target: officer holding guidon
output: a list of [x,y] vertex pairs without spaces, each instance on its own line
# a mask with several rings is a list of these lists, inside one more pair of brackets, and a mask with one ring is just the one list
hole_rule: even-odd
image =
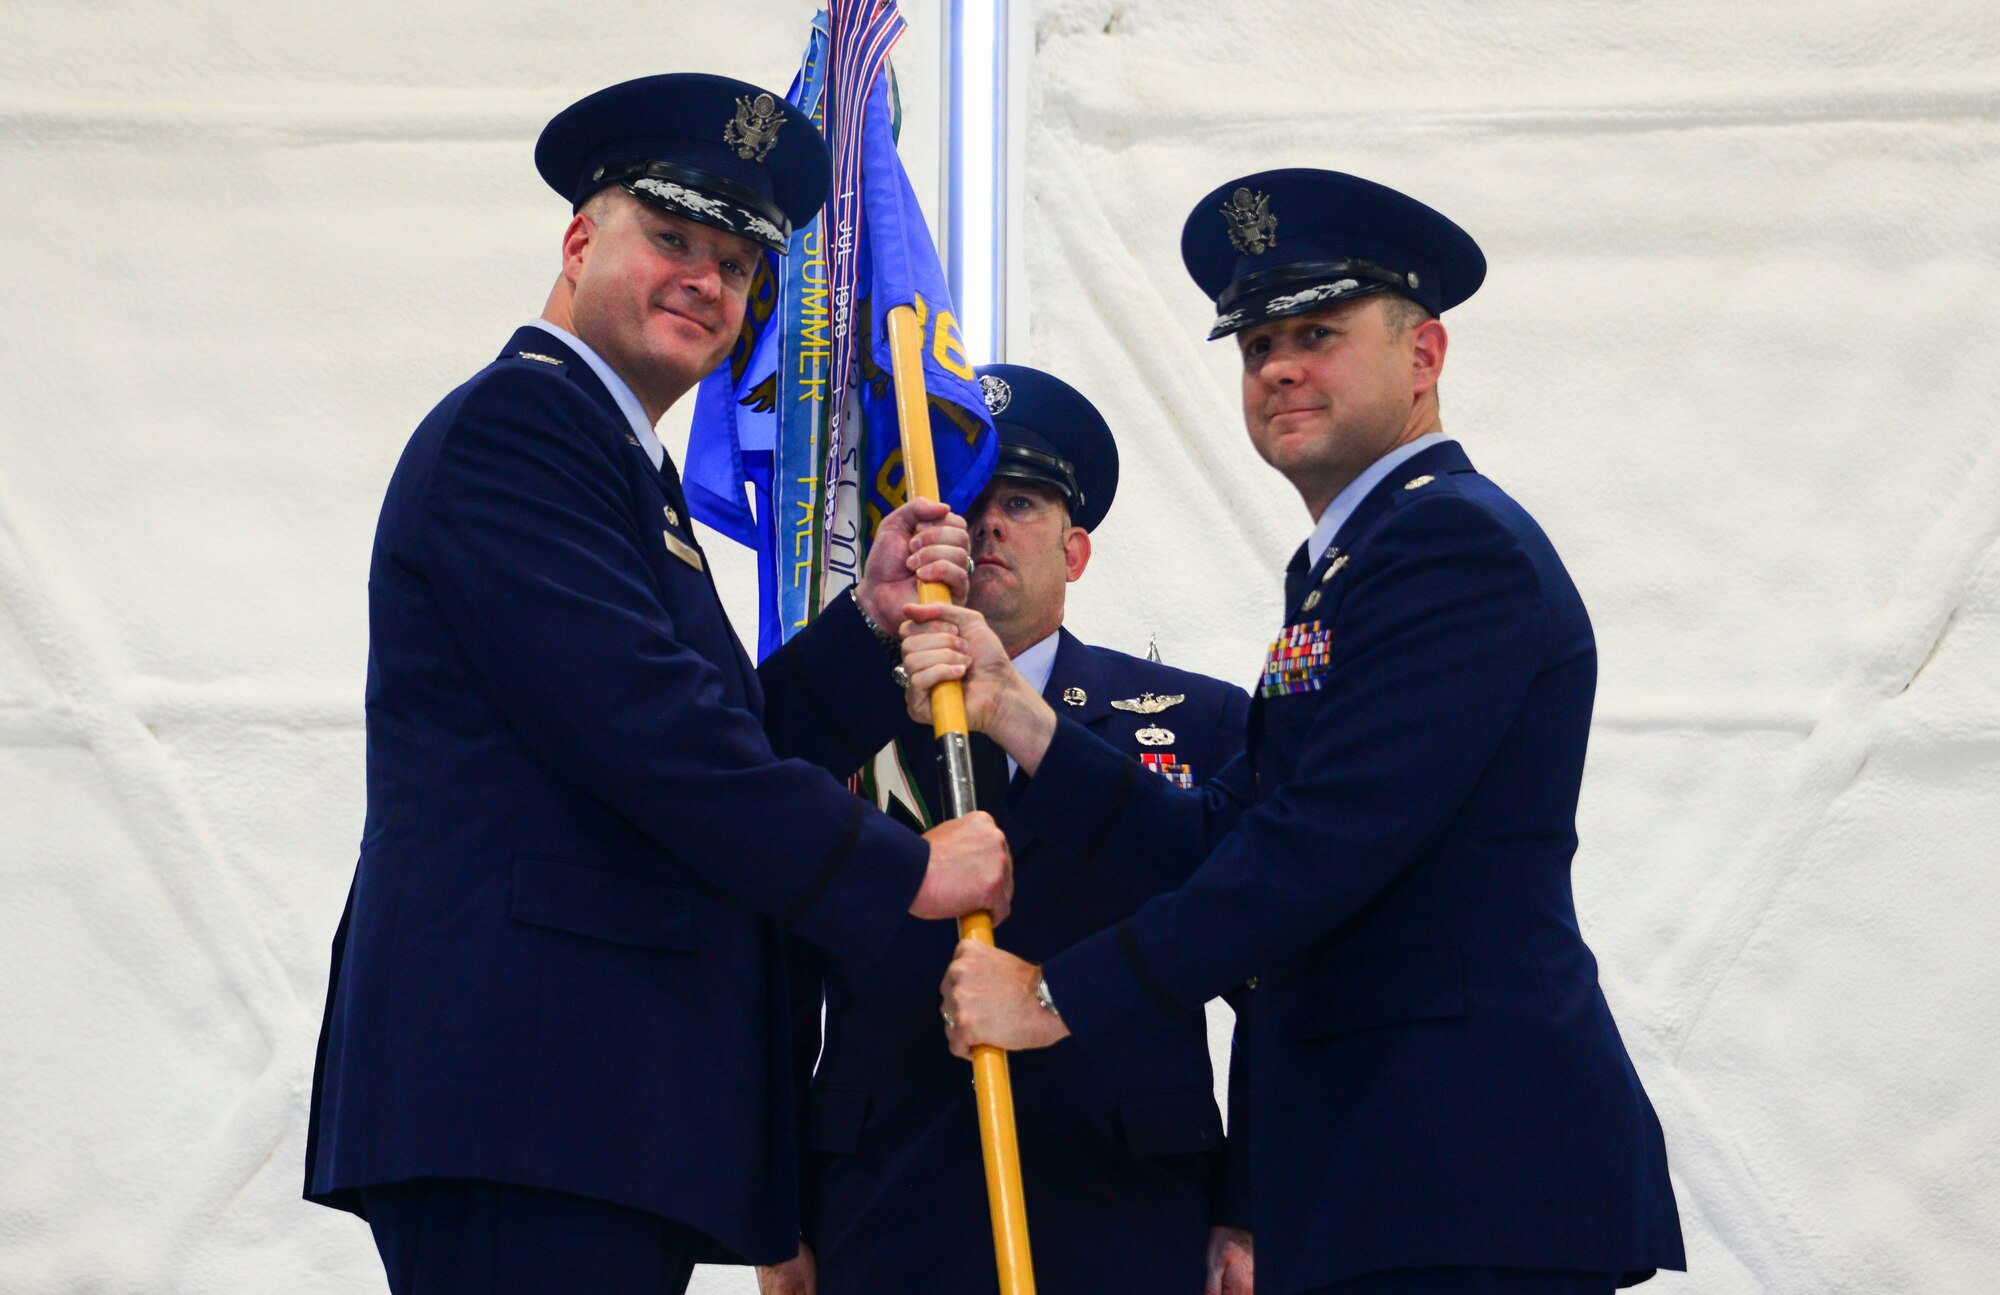
[[1253,446],[1299,490],[1315,526],[1286,571],[1285,617],[1252,702],[1245,759],[1194,792],[1124,776],[1125,755],[1044,702],[967,608],[916,610],[904,659],[917,687],[964,673],[970,716],[1031,775],[1008,827],[1067,842],[1108,839],[1197,866],[1187,884],[1042,963],[962,943],[943,984],[954,1051],[981,1045],[1103,1052],[1195,1012],[1208,997],[1257,973],[1257,1008],[1237,1057],[1249,1065],[1249,1180],[1260,1295],[1598,1295],[1685,1263],[1660,1126],[1620,1039],[1577,925],[1569,874],[1596,672],[1595,644],[1583,604],[1546,534],[1442,432],[1437,390],[1449,339],[1437,315],[1471,296],[1485,275],[1484,255],[1459,226],[1404,194],[1339,172],[1288,169],[1243,177],[1202,198],[1183,230],[1183,260],[1219,312],[1210,337],[1235,337],[1242,360],[1242,406]]
[[[908,920],[884,957],[868,965],[801,947],[794,974],[804,1068],[818,1055],[807,1120],[805,1249],[795,1262],[759,1275],[765,1295],[978,1295],[998,1289],[972,1085],[965,1065],[940,1040],[936,984],[957,937],[939,924]],[[992,481],[967,511],[976,568],[968,594],[1021,674],[1045,702],[1118,754],[1123,776],[1186,787],[1207,779],[1240,753],[1248,696],[1237,686],[1083,642],[1063,626],[1067,586],[1082,577],[1118,484],[1118,451],[1109,425],[1085,397],[1051,373],[998,363],[977,370],[1001,445]],[[1108,1055],[1070,1049],[1021,1055],[1011,1067],[1037,1291],[1044,1295],[1094,1295],[1118,1289],[1199,1295],[1213,1228],[1232,1221],[1224,1197],[1223,1128],[1216,1106],[1203,1015],[1195,1012],[1140,1032],[1133,1047]],[[1149,897],[1180,884],[1193,861],[1184,851],[1159,852],[1113,836],[1080,845],[1043,839],[1010,811],[1027,784],[991,739],[973,738],[977,798],[1007,829],[1018,880],[1012,916],[998,938],[1021,956],[1039,961],[1128,915]],[[921,824],[941,805],[932,732],[923,712],[876,764],[879,802]],[[1243,1263],[1247,1237],[1222,1229],[1213,1236],[1217,1262]]]
[[656,420],[730,352],[764,256],[823,205],[830,161],[812,122],[773,94],[721,77],[676,74],[631,81],[590,95],[553,118],[535,148],[538,171],[571,206],[558,279],[541,314],[421,422],[394,472],[378,526],[370,575],[366,822],[351,896],[336,937],[305,1158],[308,1198],[367,1217],[396,1295],[510,1292],[681,1292],[697,1260],[774,1263],[794,1253],[798,1231],[794,1111],[781,933],[788,930],[862,962],[902,938],[906,916],[936,920],[1009,904],[1006,840],[985,814],[916,834],[850,794],[842,783],[905,723],[890,635],[923,577],[963,594],[971,568],[964,522],[939,504],[912,503],[884,519],[858,587],[754,669],[726,620]]

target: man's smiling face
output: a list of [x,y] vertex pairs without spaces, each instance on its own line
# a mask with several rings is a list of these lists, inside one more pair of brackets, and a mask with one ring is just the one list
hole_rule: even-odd
[[592,198],[572,223],[565,241],[565,271],[574,285],[573,330],[634,388],[649,408],[663,395],[662,408],[701,380],[726,357],[741,328],[747,294],[762,253],[747,238],[661,212],[614,188]]

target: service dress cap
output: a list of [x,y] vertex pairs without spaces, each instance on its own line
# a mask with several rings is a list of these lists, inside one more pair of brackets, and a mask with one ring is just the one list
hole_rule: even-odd
[[993,364],[979,366],[975,371],[1001,444],[993,476],[1034,481],[1056,488],[1068,499],[1072,523],[1088,532],[1103,520],[1115,496],[1119,464],[1116,444],[1108,424],[1090,401],[1065,382],[1045,372],[1021,365]]
[[1399,293],[1437,315],[1470,297],[1484,281],[1486,258],[1470,235],[1436,210],[1387,186],[1341,172],[1296,168],[1260,172],[1224,184],[1199,201],[1183,227],[1182,258],[1192,278],[1216,303],[1218,316],[1208,336],[1212,341],[1265,321],[1319,310],[1338,301],[1386,291]]
[[537,169],[545,181],[577,209],[596,191],[615,182],[636,198],[664,212],[746,237],[776,252],[785,252],[793,229],[811,221],[824,203],[830,183],[831,164],[823,138],[810,118],[781,96],[741,81],[707,74],[679,73],[638,78],[593,93],[560,112],[545,127],[534,150]]

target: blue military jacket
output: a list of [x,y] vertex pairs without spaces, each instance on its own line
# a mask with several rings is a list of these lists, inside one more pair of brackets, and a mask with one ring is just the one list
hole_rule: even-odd
[[896,940],[927,863],[927,845],[827,776],[854,771],[905,722],[890,658],[845,600],[756,670],[732,634],[671,477],[655,470],[609,393],[573,350],[530,327],[424,419],[397,465],[380,517],[370,573],[366,823],[348,909],[336,938],[307,1149],[307,1196],[357,1210],[357,1187],[425,1176],[469,1177],[553,1188],[637,1207],[689,1224],[744,1260],[772,1261],[791,1255],[798,1235],[793,1082],[780,930],[783,926],[861,962]]
[[1025,829],[1064,839],[1115,837],[1158,856],[1207,854],[1185,886],[1048,961],[1046,979],[1078,1042],[1100,1050],[1187,1016],[1218,989],[1259,973],[1247,1043],[1250,1182],[1259,1295],[1291,1295],[1376,1269],[1456,1265],[1575,1269],[1637,1275],[1685,1263],[1660,1126],[1623,1047],[1577,925],[1569,874],[1595,679],[1595,644],[1582,602],[1547,538],[1527,514],[1446,441],[1416,455],[1368,494],[1303,581],[1253,702],[1246,758],[1195,794],[1126,775],[1122,756],[1080,726],[1064,722],[1017,810]]
[[[825,1048],[812,1084],[808,1124],[806,1237],[819,1259],[820,1295],[978,1295],[998,1287],[969,1065],[949,1055],[941,1028],[938,985],[957,940],[955,924],[908,920],[886,956],[863,968],[844,958],[806,959],[813,971],[800,976],[804,1059],[819,1051],[819,971],[824,971]],[[1071,1045],[1010,1058],[1037,1288],[1044,1295],[1097,1295],[1114,1290],[1200,1295],[1206,1235],[1219,1207],[1223,1142],[1202,1016],[1197,1012],[1159,1023],[1118,1054],[1098,1054]],[[1192,783],[1208,778],[1240,752],[1248,700],[1241,688],[1081,642],[1063,630],[1046,691],[1049,702],[1106,745],[1137,776],[1143,754]],[[1182,882],[1192,862],[1182,850],[1156,852],[1112,838],[1073,849],[1039,838],[1002,806],[985,806],[1006,826],[1017,871],[1013,913],[996,933],[1000,946],[1038,961],[1132,913],[1145,899]],[[938,806],[935,746],[929,730],[911,726],[898,749],[929,812]],[[1150,714],[1113,707],[1148,694],[1183,700]],[[1029,782],[1017,775],[1009,800]]]

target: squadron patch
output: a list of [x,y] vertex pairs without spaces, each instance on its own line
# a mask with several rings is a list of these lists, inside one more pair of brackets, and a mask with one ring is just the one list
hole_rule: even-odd
[[1232,245],[1244,256],[1261,255],[1275,245],[1276,218],[1269,210],[1269,194],[1254,193],[1246,187],[1239,187],[1222,210]]
[[775,144],[778,132],[784,121],[771,94],[767,92],[756,95],[738,97],[736,115],[725,127],[723,141],[733,148],[741,159],[762,163]]

